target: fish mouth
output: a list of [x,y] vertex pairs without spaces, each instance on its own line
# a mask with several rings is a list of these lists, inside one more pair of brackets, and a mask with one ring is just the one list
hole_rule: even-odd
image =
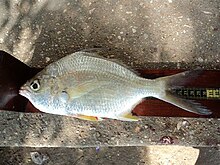
[[23,96],[27,98],[30,98],[30,92],[29,88],[28,88],[24,86],[22,86],[19,91],[19,93],[22,97]]

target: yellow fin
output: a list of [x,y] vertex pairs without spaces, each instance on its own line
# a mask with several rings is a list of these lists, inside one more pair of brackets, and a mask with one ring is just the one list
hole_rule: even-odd
[[130,121],[137,121],[140,119],[138,117],[133,115],[129,112],[130,113],[123,114],[119,119],[119,120]]
[[94,80],[93,81],[89,81],[78,85],[73,87],[66,88],[65,90],[69,96],[69,99],[72,100],[72,99],[80,97],[86,94],[91,91],[100,87],[103,85],[107,84],[107,82],[100,81]]
[[101,121],[104,119],[97,117],[92,116],[80,115],[75,115],[77,116],[73,116],[79,119],[91,121]]

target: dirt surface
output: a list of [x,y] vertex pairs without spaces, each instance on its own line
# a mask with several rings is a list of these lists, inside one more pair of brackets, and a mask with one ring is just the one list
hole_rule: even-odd
[[220,153],[218,149],[214,148],[201,148],[197,149],[189,147],[183,147],[161,146],[150,146],[146,147],[115,147],[93,148],[76,148],[78,149],[70,148],[0,148],[0,155],[2,164],[12,165],[17,164],[34,165],[38,164],[53,165],[89,165],[94,164],[101,165],[105,164],[106,165],[142,165],[146,164],[159,165],[168,165],[172,164],[179,165],[205,165],[209,164],[214,165],[219,165],[219,159]]
[[216,119],[196,118],[185,118],[159,117],[142,117],[138,122],[129,122],[114,120],[106,120],[98,122],[86,121],[70,117],[58,115],[54,115],[43,113],[28,114],[11,112],[0,112],[0,133],[0,146],[13,147],[73,147],[73,148],[77,147],[116,146],[137,146],[156,145],[169,144],[185,146],[210,147],[220,147],[220,134],[219,130],[220,120]]
[[[115,1],[109,0],[102,1],[94,0],[73,1],[67,0],[46,0],[36,1],[14,0],[8,1],[1,1],[0,10],[2,14],[0,18],[1,27],[0,36],[0,48],[10,52],[19,59],[33,66],[43,66],[64,56],[75,51],[88,48],[100,47],[109,48],[115,51],[108,57],[119,59],[123,61],[128,65],[134,68],[139,67],[144,68],[148,68],[147,62],[161,62],[176,63],[180,68],[182,63],[187,63],[190,68],[197,66],[214,69],[219,66],[219,61],[220,51],[219,47],[220,41],[220,23],[219,8],[220,2],[217,0],[196,0],[192,1],[188,0],[184,1],[178,0],[175,1],[169,0],[163,2],[156,0],[140,0],[136,1],[130,0]],[[168,64],[162,67],[169,67]]]
[[[183,1],[179,0],[168,0],[162,2],[158,0],[118,0],[114,1],[110,0],[101,1],[95,0],[84,0],[80,1],[62,0],[37,0],[33,1],[23,0],[2,0],[0,3],[0,48],[12,54],[19,59],[31,66],[42,67],[70,53],[87,48],[95,48],[100,47],[112,50],[107,56],[122,61],[133,68],[195,68],[199,67],[209,69],[220,69],[220,55],[220,0],[196,0],[192,1],[188,0]],[[140,156],[147,152],[147,148],[137,147],[107,148],[98,150],[93,148],[84,149],[52,148],[2,148],[0,157],[2,164],[38,164],[40,160],[34,162],[30,157],[30,152],[39,152],[46,164],[139,164],[150,164],[148,159]],[[213,148],[201,148],[200,154],[197,164],[220,164],[219,159],[219,151]],[[162,149],[155,164],[170,164],[175,160],[183,160],[182,156],[168,158],[172,162],[162,160],[162,156],[165,151]],[[186,154],[191,155],[191,151],[186,149]],[[36,155],[36,153],[32,153],[32,156]],[[189,161],[184,164],[190,164]]]
[[[219,120],[215,119],[200,119],[186,118],[182,119],[175,118],[149,117],[137,122],[124,122],[111,120],[100,122],[93,122],[85,121],[69,117],[44,114],[26,114],[10,112],[1,112],[0,115],[0,133],[0,146],[2,146],[0,154],[0,159],[3,164],[58,164],[94,164],[95,162],[98,164],[141,164],[195,164],[199,154],[202,162],[209,163],[210,160],[213,163],[219,163],[218,159],[220,152],[212,147],[219,148]],[[182,147],[185,146],[210,146],[207,149],[201,148],[195,150],[190,147]],[[163,144],[170,144],[166,146],[159,146]],[[33,146],[38,148],[27,148]],[[152,145],[157,143],[157,146]]]

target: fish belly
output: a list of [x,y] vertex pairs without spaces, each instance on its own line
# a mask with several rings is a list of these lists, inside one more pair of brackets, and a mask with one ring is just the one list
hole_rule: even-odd
[[142,100],[143,96],[143,94],[139,92],[134,88],[126,87],[123,85],[119,85],[115,86],[115,85],[110,86],[108,85],[109,86],[104,86],[88,93],[87,94],[80,97],[72,100],[70,104],[69,103],[67,109],[67,113],[74,114],[80,114],[90,116],[104,117],[109,118],[113,118],[117,119],[117,115],[118,116],[123,113],[131,111],[134,107],[136,105]]

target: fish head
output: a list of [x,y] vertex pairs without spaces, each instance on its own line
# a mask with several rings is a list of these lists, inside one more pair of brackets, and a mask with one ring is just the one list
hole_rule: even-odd
[[47,108],[49,107],[49,103],[51,98],[50,97],[50,91],[51,83],[49,86],[49,84],[51,81],[43,76],[39,75],[38,77],[38,75],[28,81],[22,86],[21,87],[19,91],[19,94],[27,98],[35,107],[41,111],[46,112],[47,112]]

